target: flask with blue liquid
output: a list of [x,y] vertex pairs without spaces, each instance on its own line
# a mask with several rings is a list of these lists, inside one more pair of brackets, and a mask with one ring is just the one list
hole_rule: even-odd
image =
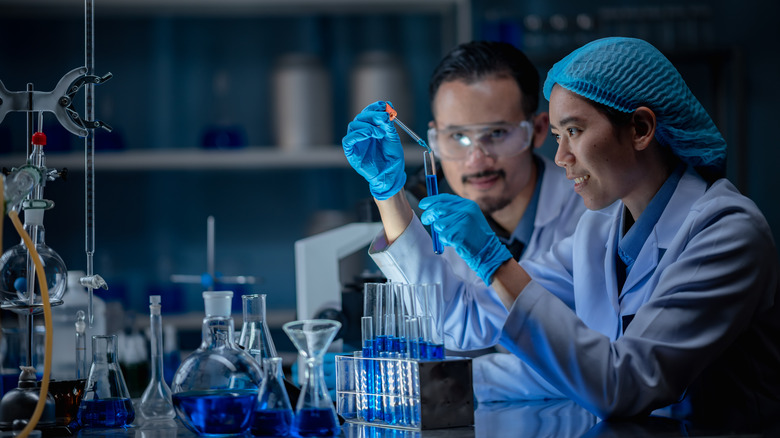
[[252,436],[271,437],[285,437],[290,435],[294,416],[289,397],[285,388],[282,376],[282,357],[272,357],[263,359],[263,379],[258,396],[258,400],[253,417],[251,431]]
[[231,317],[231,305],[233,293],[229,291],[208,291],[203,293],[206,315],[203,321],[203,337],[201,346],[182,362],[174,376],[172,387],[174,406],[179,417],[186,427],[197,434],[215,437],[240,435],[249,431],[252,424],[252,415],[258,399],[258,392],[262,379],[261,368],[249,354],[237,346],[234,341],[234,323]]
[[92,339],[93,360],[86,383],[84,395],[80,403],[77,417],[79,423],[82,427],[105,428],[123,427],[132,423],[135,418],[135,411],[120,367],[117,358],[117,335],[94,335]]

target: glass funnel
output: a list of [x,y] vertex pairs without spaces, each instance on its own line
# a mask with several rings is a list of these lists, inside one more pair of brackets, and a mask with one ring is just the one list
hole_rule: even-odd
[[243,323],[238,344],[256,360],[259,365],[263,366],[263,359],[278,356],[266,322],[266,294],[253,294],[251,295],[242,295],[243,315]]
[[295,417],[293,421],[293,434],[301,437],[318,436],[335,436],[341,432],[334,405],[329,395],[324,378],[323,369],[323,357],[341,326],[337,321],[321,319],[288,322],[283,325],[283,329],[298,350],[299,354],[305,361],[304,383],[295,410]]
[[117,336],[96,335],[92,337],[93,361],[89,372],[84,395],[79,406],[78,415],[79,424],[83,427],[123,427],[132,423],[135,418],[135,413],[126,384],[117,359]]
[[261,368],[249,354],[238,347],[234,341],[234,323],[230,312],[233,293],[229,291],[203,292],[206,314],[203,323],[201,346],[184,360],[175,373],[172,385],[173,403],[179,417],[187,428],[200,435],[215,436],[233,436],[243,434],[249,430],[253,411],[257,401],[258,390],[262,377]]

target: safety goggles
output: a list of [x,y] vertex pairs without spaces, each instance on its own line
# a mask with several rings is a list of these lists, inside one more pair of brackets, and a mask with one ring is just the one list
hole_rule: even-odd
[[515,156],[530,147],[533,131],[533,124],[527,120],[516,124],[506,123],[497,123],[481,125],[472,125],[440,130],[433,128],[428,129],[428,139],[430,145],[438,157],[443,160],[464,160],[468,158],[473,146],[479,146],[485,154],[495,158]]

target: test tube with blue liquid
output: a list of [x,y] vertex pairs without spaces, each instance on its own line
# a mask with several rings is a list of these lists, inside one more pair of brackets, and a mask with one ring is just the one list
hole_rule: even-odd
[[[390,116],[390,121],[393,121],[408,134],[414,139],[416,143],[423,147],[425,150],[423,154],[426,182],[427,196],[438,195],[438,183],[436,173],[436,169],[433,151],[424,140],[397,118],[397,112],[391,107],[389,103],[386,103],[386,111]],[[431,235],[433,243],[433,249],[435,254],[443,254],[443,246],[438,237],[438,233],[431,227]]]

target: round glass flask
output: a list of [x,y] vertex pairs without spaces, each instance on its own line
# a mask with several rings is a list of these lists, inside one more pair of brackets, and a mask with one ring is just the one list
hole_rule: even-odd
[[[42,302],[40,288],[35,274],[33,265],[25,244],[22,242],[6,250],[0,257],[0,290],[4,301],[20,305],[29,304],[40,306]],[[31,208],[24,210],[25,220],[24,228],[28,232],[41,259],[48,288],[50,302],[59,302],[64,294],[67,283],[67,269],[61,257],[45,243],[45,230],[43,224],[43,209]],[[34,296],[31,304],[27,285],[31,282],[34,284]]]
[[179,417],[186,427],[197,434],[216,437],[241,435],[248,431],[251,425],[252,414],[257,401],[258,389],[262,380],[262,373],[260,367],[250,355],[238,347],[234,341],[234,323],[230,312],[233,293],[229,291],[203,292],[206,315],[203,321],[202,342],[199,348],[183,361],[176,372],[172,383],[173,403]]
[[283,329],[296,347],[300,355],[305,361],[305,367],[304,382],[296,405],[292,431],[293,435],[304,437],[312,437],[335,436],[340,434],[340,427],[334,405],[331,399],[324,379],[323,366],[323,357],[328,348],[341,326],[337,321],[321,319],[288,322],[283,325]]

